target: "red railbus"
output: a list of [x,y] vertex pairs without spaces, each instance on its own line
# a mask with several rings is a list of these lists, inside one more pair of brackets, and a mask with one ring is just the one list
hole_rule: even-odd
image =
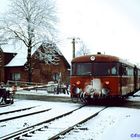
[[71,97],[74,98],[79,98],[84,102],[88,102],[97,99],[111,98],[118,97],[125,97],[131,94],[135,91],[139,90],[140,86],[140,69],[139,69],[134,65],[115,56],[101,54],[97,54],[95,55],[89,55],[77,57],[72,60],[72,66],[70,82],[71,86]]

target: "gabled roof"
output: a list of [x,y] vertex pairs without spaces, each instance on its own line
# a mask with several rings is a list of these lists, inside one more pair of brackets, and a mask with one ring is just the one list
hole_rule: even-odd
[[20,52],[21,53],[17,53],[13,59],[6,65],[4,66],[7,67],[13,67],[20,66],[24,66],[27,61],[27,58],[25,58],[26,55],[25,54]]
[[[15,67],[24,66],[26,64],[27,60],[27,47],[21,43],[21,44],[18,45],[20,46],[16,46],[12,44],[11,45],[9,44],[2,46],[1,47],[2,51],[6,53],[14,53],[15,55],[13,59],[6,65],[4,66],[7,67]],[[61,53],[60,50],[58,51],[60,52],[59,55],[61,54],[62,58],[65,62],[67,67],[70,68],[70,66],[66,59],[65,58]],[[33,55],[38,48],[32,48],[32,52],[31,50],[32,54],[30,55]]]
[[[27,61],[27,47],[23,47],[22,45],[22,47],[17,53],[15,56],[5,67],[11,67],[24,66]],[[35,49],[32,49],[32,55],[35,51]]]
[[11,42],[8,43],[4,45],[0,46],[1,50],[5,53],[8,53],[15,54],[14,58],[5,66],[19,66],[24,65],[24,64],[26,61],[25,57],[27,56],[25,55],[26,56],[22,55],[25,54],[25,48],[24,50],[21,46],[19,47],[17,46]]

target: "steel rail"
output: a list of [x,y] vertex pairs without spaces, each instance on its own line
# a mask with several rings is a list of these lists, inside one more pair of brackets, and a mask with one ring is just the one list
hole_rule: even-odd
[[9,104],[0,104],[0,107],[4,107],[12,105],[12,103],[7,103]]
[[105,110],[107,107],[104,107],[104,108],[97,112],[93,114],[85,119],[82,120],[75,124],[64,130],[50,138],[47,140],[55,140],[59,138],[60,138],[60,136],[64,135],[70,131],[74,129],[74,127],[78,126],[78,125],[83,123],[98,115],[101,111]]
[[6,114],[18,112],[28,110],[36,107],[37,106],[32,106],[34,107],[23,108],[15,110],[8,111],[0,113],[0,115],[6,115]]
[[19,118],[24,117],[31,115],[32,115],[44,112],[51,110],[51,108],[47,109],[42,110],[29,113],[23,114],[24,115],[19,115],[7,118],[1,119],[0,118],[0,122],[8,121],[11,120]]
[[9,134],[4,136],[0,137],[0,140],[15,139],[20,139],[20,137],[29,133],[30,131],[30,133],[36,131],[40,129],[41,128],[37,128],[37,129],[35,128],[41,126],[42,129],[42,126],[41,125],[45,123],[48,123],[55,120],[56,119],[58,119],[68,115],[81,108],[85,106],[86,105],[83,105],[75,109],[65,113],[57,116],[58,117],[54,117],[50,119],[46,120],[36,124],[20,130]]

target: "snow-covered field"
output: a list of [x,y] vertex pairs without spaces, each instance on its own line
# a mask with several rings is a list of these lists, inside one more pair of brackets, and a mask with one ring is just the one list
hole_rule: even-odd
[[[69,140],[73,140],[71,139],[78,140],[139,140],[140,138],[140,109],[131,108],[123,107],[109,107],[101,112],[98,116],[83,124],[80,127],[85,129],[76,128],[78,129],[71,132],[64,137],[64,139]],[[127,100],[134,102],[140,102],[140,97],[131,97]],[[140,95],[140,92],[138,92],[134,95]]]
[[[99,115],[87,122],[78,127],[62,138],[63,139],[73,140],[71,139],[79,140],[134,140],[139,140],[140,138],[140,109],[123,107],[108,107],[108,108],[99,113]],[[32,106],[37,106],[51,108],[54,110],[52,115],[56,114],[60,112],[73,109],[79,106],[80,106],[80,104],[70,103],[50,102],[41,101],[23,100],[16,100],[14,104],[10,106],[0,108],[0,113],[6,111],[4,110],[9,111],[13,109],[17,109],[23,107],[21,108]],[[11,123],[5,122],[5,125],[4,123],[0,123],[0,136],[5,135],[3,134],[8,134],[8,132],[16,127],[20,127],[24,125],[25,121],[19,121],[21,122]],[[33,118],[29,120],[31,121],[25,124],[27,125],[36,122],[36,120],[40,121],[42,120],[44,116],[41,118]],[[132,97],[128,100],[138,102],[140,101],[140,97]],[[72,122],[74,120],[68,120]],[[94,105],[93,108],[95,108]],[[38,139],[40,139],[39,136]],[[84,111],[83,114],[85,113]]]
[[[132,109],[116,107],[110,107],[99,114],[98,116],[84,124],[80,126],[80,128],[76,128],[78,129],[71,132],[65,136],[65,139],[72,140],[72,139],[77,140],[130,140],[135,139],[133,140],[140,139],[140,120],[139,122],[140,114],[140,110],[136,109]],[[79,129],[81,128],[85,128],[83,129]]]
[[[38,106],[37,109],[38,111],[38,108],[42,109],[46,108],[47,109],[51,108],[51,110],[47,112],[41,113],[41,116],[40,114],[24,117],[22,118],[9,121],[3,122],[0,123],[0,137],[1,137],[8,134],[13,132],[27,127],[43,121],[44,120],[52,118],[56,116],[57,115],[62,114],[66,112],[70,111],[80,106],[81,105],[66,103],[59,103],[48,102],[40,101],[22,100],[16,100],[14,104],[10,106],[6,107],[4,107],[0,108],[0,113],[3,112],[5,112],[5,108],[7,112],[8,111],[9,111],[21,108],[33,106]],[[28,111],[29,113],[28,109],[26,112]],[[10,113],[9,116],[10,118]],[[7,115],[8,117],[8,114]]]

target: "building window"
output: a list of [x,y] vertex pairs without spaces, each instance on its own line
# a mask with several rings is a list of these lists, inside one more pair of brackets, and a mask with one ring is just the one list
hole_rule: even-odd
[[57,82],[58,82],[58,81],[60,77],[59,73],[53,73],[53,80]]
[[19,73],[12,73],[12,80],[17,81],[19,81],[21,78],[21,74]]

